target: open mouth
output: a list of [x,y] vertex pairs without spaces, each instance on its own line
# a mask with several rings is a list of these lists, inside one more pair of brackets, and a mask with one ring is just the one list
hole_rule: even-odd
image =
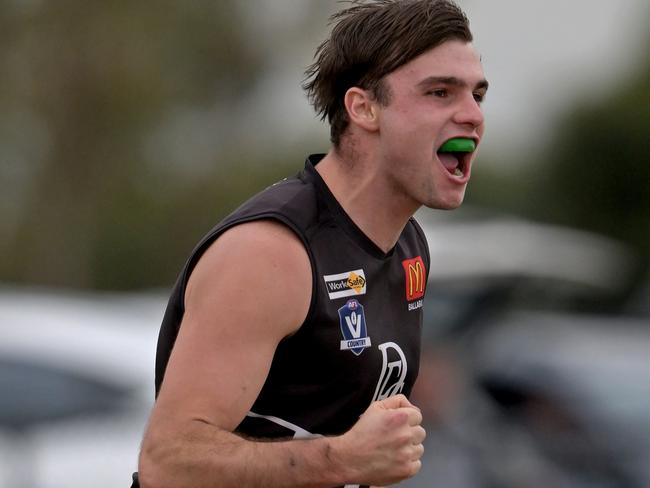
[[452,175],[458,177],[462,177],[467,174],[472,153],[476,148],[476,143],[473,139],[467,138],[454,138],[445,142],[438,150],[437,155],[444,168]]

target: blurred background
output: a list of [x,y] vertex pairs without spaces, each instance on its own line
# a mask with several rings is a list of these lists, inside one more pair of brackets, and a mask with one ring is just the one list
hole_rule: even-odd
[[[327,19],[341,4],[333,0],[105,1],[6,0],[0,3],[0,389],[0,487],[128,487],[153,394],[155,341],[167,294],[187,256],[201,235],[247,197],[302,167],[306,154],[328,149],[328,128],[315,117],[300,87],[303,72],[327,32]],[[650,5],[644,0],[548,0],[544,2],[458,0],[468,14],[491,88],[485,104],[487,132],[463,209],[450,213],[428,210],[419,214],[430,241],[432,263],[427,298],[424,355],[415,399],[424,408],[429,434],[424,470],[404,486],[487,487],[650,487],[650,302]]]

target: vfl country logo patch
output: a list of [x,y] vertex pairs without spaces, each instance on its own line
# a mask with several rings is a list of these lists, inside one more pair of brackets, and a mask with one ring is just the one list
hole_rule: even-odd
[[366,279],[363,269],[360,269],[333,275],[325,275],[323,276],[327,290],[330,299],[335,299],[344,297],[361,295],[366,293]]
[[421,256],[415,258],[402,261],[402,263],[405,273],[406,296],[406,300],[410,302],[411,301],[422,298],[424,296],[426,275],[425,267]]
[[371,342],[368,336],[364,311],[364,307],[355,299],[351,299],[342,307],[338,309],[341,331],[344,339],[340,343],[340,350],[351,350],[354,354],[358,356],[363,352],[364,348],[371,346]]

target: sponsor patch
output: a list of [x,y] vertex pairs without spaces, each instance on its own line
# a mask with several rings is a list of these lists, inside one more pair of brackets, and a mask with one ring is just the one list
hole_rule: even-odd
[[323,276],[327,290],[330,299],[335,299],[344,297],[361,295],[366,293],[366,279],[363,269],[360,269],[333,275],[325,275]]
[[410,302],[422,298],[424,294],[426,283],[426,271],[421,255],[415,258],[402,261],[405,274],[406,300]]
[[371,342],[368,336],[364,311],[364,307],[355,299],[351,299],[342,307],[338,309],[341,331],[344,339],[340,342],[340,350],[349,350],[358,356],[362,353],[364,349],[371,346]]

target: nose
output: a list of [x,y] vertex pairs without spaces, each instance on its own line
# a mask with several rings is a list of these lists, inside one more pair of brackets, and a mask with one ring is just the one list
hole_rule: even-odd
[[454,116],[454,122],[455,122],[461,125],[468,125],[475,129],[484,123],[484,118],[483,111],[479,102],[475,99],[473,94],[469,94],[468,96],[463,98],[462,103],[458,108]]

